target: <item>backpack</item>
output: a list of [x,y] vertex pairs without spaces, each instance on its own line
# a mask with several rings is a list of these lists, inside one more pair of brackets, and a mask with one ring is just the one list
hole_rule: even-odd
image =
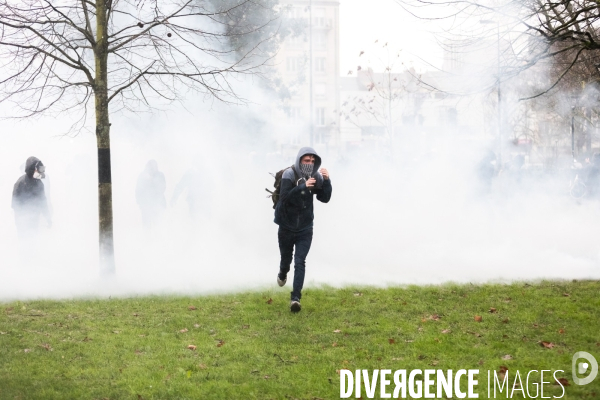
[[270,194],[266,196],[272,198],[273,204],[273,209],[275,209],[280,197],[280,189],[283,172],[292,167],[295,176],[294,185],[296,185],[298,180],[298,176],[295,169],[293,165],[280,170],[275,174],[271,173],[269,174],[275,178],[274,186],[275,190],[273,191],[266,188],[264,189]]

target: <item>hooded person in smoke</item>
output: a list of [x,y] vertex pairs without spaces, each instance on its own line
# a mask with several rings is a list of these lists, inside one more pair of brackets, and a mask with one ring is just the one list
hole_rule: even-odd
[[25,167],[25,174],[18,179],[13,188],[12,201],[12,207],[14,211],[17,230],[20,238],[30,238],[30,235],[36,233],[39,225],[40,214],[44,216],[48,222],[48,226],[51,226],[51,220],[44,188],[44,183],[40,180],[45,177],[45,168],[42,162],[36,157],[29,157],[26,162]]
[[136,199],[137,203],[140,208],[142,216],[142,220],[145,228],[152,228],[157,224],[166,208],[166,199],[165,195],[166,185],[165,175],[158,169],[158,163],[154,160],[149,160],[145,168],[138,177],[136,188]]
[[275,223],[279,225],[278,238],[281,257],[280,268],[277,278],[278,286],[285,286],[292,259],[294,259],[294,278],[290,306],[291,312],[299,312],[301,308],[300,302],[305,273],[305,260],[310,249],[313,235],[313,196],[323,203],[329,202],[332,192],[332,186],[328,171],[323,168],[319,169],[322,161],[315,150],[309,147],[302,147],[298,153],[294,166],[285,170],[282,176],[280,190],[280,196],[275,209]]

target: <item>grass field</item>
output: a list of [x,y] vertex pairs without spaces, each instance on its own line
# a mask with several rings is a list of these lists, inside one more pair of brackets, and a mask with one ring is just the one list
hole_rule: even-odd
[[[479,369],[479,398],[487,398],[487,370],[498,371],[505,367],[511,372],[519,370],[523,376],[531,369],[565,370],[557,376],[567,379],[565,399],[600,398],[600,377],[586,386],[573,385],[571,374],[571,357],[577,351],[587,351],[600,360],[600,282],[567,282],[517,283],[509,285],[453,285],[378,289],[374,288],[312,289],[305,290],[301,314],[290,314],[288,288],[269,291],[200,297],[149,297],[56,301],[20,301],[0,304],[0,399],[334,399],[340,397],[340,369]],[[561,386],[546,383],[544,396],[561,396]],[[518,391],[513,398],[523,398]]]

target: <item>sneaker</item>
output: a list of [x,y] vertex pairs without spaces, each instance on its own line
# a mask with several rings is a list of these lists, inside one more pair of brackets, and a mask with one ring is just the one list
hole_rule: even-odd
[[296,313],[300,311],[301,311],[301,305],[299,300],[291,300],[290,304],[290,308],[291,312]]
[[284,276],[283,279],[281,278],[279,274],[277,276],[277,282],[280,287],[282,287],[286,284],[287,280],[287,276]]

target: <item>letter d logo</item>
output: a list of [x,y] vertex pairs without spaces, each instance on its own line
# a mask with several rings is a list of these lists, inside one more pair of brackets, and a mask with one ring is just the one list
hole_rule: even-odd
[[[589,353],[581,351],[574,354],[572,360],[572,374],[574,383],[578,385],[585,385],[591,382],[596,378],[598,371],[598,364],[595,358]],[[585,378],[579,378],[577,374],[579,370],[579,373],[583,373],[587,370],[589,366],[591,366],[591,370],[589,375]],[[586,363],[581,363],[577,366],[577,359],[583,358],[588,361],[590,365]]]

